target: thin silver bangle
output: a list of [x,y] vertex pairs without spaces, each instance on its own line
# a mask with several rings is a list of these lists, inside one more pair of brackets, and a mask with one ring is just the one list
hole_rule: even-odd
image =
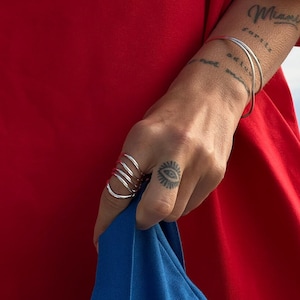
[[250,107],[248,112],[243,115],[242,114],[242,118],[246,118],[247,117],[253,112],[255,104],[255,98],[256,82],[255,69],[253,61],[253,58],[255,62],[259,71],[260,77],[260,86],[257,92],[259,92],[263,87],[263,74],[261,66],[259,61],[255,54],[247,44],[236,38],[229,36],[218,36],[209,39],[205,42],[207,43],[214,40],[228,40],[234,43],[240,47],[243,50],[247,57],[249,61],[251,67],[252,73],[252,85],[251,94]]

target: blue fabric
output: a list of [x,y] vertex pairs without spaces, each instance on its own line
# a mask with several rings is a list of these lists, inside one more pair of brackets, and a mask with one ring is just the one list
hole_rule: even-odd
[[176,223],[170,223],[162,222],[145,231],[137,230],[135,224],[135,218],[136,208],[142,193],[142,189],[126,210],[122,212],[103,235],[99,238],[99,252],[95,285],[91,299],[96,300],[163,300],[206,299],[202,293],[191,281],[187,276],[184,267],[184,263],[180,238]]

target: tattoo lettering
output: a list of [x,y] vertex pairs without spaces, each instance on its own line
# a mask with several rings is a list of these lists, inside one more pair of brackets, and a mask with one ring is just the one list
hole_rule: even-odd
[[275,6],[267,7],[262,6],[258,5],[253,5],[248,11],[248,16],[253,19],[254,24],[258,22],[258,20],[268,20],[273,21],[274,24],[285,24],[293,26],[298,30],[298,25],[300,22],[300,18],[299,14],[297,15],[281,13],[277,11]]
[[248,69],[247,65],[245,65],[244,61],[240,59],[241,58],[235,56],[231,53],[227,53],[227,57],[230,58],[238,64],[239,64],[239,66],[243,68],[246,73],[248,73],[249,76],[252,76],[252,72],[250,72],[249,67]]
[[[161,184],[170,189],[174,188],[174,187],[178,186],[180,177],[180,170],[178,164],[172,161],[165,163],[159,168],[158,174],[158,178]],[[187,65],[198,62],[212,66],[216,68],[220,68],[220,62],[202,58],[200,59],[193,59],[189,61]],[[244,69],[249,76],[252,77],[252,73],[244,62],[239,58],[230,53],[227,53],[227,57],[231,59],[241,66],[240,67]],[[248,95],[250,95],[250,91],[242,77],[241,77],[226,67],[225,72],[238,81],[243,84]]]
[[270,47],[268,42],[258,34],[251,30],[247,27],[245,27],[241,30],[244,32],[246,32],[261,43],[267,50],[270,53],[272,51],[271,47]]
[[202,58],[200,59],[193,59],[187,63],[190,64],[191,64],[195,62],[199,62],[205,64],[211,65],[218,68],[219,66],[219,62],[215,61],[207,60]]
[[245,88],[245,89],[247,92],[248,96],[250,95],[250,91],[243,79],[242,77],[241,79],[241,77],[237,75],[233,72],[227,68],[225,72],[231,76],[235,79],[239,81],[241,83],[242,83]]
[[172,189],[178,186],[180,182],[181,174],[180,168],[178,164],[174,161],[167,161],[161,165],[158,171],[158,179],[161,184],[165,187],[169,189]]

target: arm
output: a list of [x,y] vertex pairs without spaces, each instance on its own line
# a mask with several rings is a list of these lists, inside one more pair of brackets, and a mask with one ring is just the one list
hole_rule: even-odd
[[[242,114],[249,100],[249,90],[251,86],[251,76],[249,72],[249,63],[245,54],[238,46],[229,41],[214,40],[205,44],[182,70],[165,95],[150,108],[143,119],[134,126],[126,138],[122,151],[131,154],[138,162],[143,173],[152,173],[151,180],[137,209],[137,223],[140,228],[147,228],[162,220],[173,221],[197,207],[221,181],[225,173],[227,161],[231,152],[233,136]],[[250,47],[260,60],[266,82],[272,77],[300,36],[300,2],[293,0],[271,0],[265,1],[235,0],[212,32],[211,37],[223,35],[232,36],[241,40]],[[129,204],[130,200],[118,200],[112,197],[105,188],[102,194],[97,222],[96,222],[94,239],[96,244],[99,236],[119,213]],[[111,186],[120,194],[129,193],[116,178],[111,178]],[[168,176],[167,168],[171,169],[173,176]]]
[[[207,40],[220,36],[231,36],[239,39],[248,44],[258,58],[262,67],[264,78],[264,83],[268,82],[278,69],[283,61],[297,41],[300,35],[300,3],[296,1],[270,1],[257,2],[253,1],[233,1],[227,12],[217,25],[215,29]],[[250,65],[244,52],[230,41],[218,40],[213,40],[204,45],[194,57],[190,61],[187,66],[181,73],[175,83],[180,85],[179,80],[188,84],[187,90],[197,89],[200,76],[204,86],[209,85],[210,89],[220,89],[220,93],[225,90],[234,93],[233,97],[229,97],[227,101],[233,101],[237,98],[241,103],[228,103],[235,109],[236,104],[241,105],[243,110],[248,100],[244,97],[243,93],[249,94],[251,87]],[[212,87],[211,83],[214,77],[218,79],[218,86]],[[257,76],[257,82],[256,87],[258,87],[259,76]],[[198,66],[190,66],[198,63]],[[208,76],[203,79],[203,75]],[[211,74],[213,72],[218,74]]]

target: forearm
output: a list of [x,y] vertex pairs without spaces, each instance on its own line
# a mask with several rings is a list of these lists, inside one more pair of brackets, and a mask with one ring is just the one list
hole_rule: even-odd
[[[246,0],[235,0],[231,5],[214,30],[210,35],[209,39],[220,36],[229,36],[234,37],[242,41],[249,46],[256,55],[261,65],[264,76],[264,84],[270,80],[288,54],[300,35],[300,1],[290,0],[285,1],[275,0],[260,1]],[[250,99],[249,92],[251,89],[251,70],[249,62],[243,50],[233,43],[225,40],[212,40],[203,46],[190,62],[179,77],[185,82],[189,79],[189,88],[195,89],[202,84],[202,89],[208,87],[226,98],[230,99],[230,105],[239,107],[237,110],[239,114]],[[256,67],[257,78],[255,92],[259,87],[259,73]]]
[[235,37],[244,41],[256,54],[260,62],[263,69],[264,77],[266,82],[272,77],[295,44],[300,35],[300,1],[292,0],[269,0],[265,1],[241,0],[234,1],[228,11],[219,23],[211,36],[228,35]]
[[[234,132],[250,96],[252,74],[245,53],[241,48],[230,41],[214,40],[206,43],[182,70],[168,90],[148,111],[143,120],[134,125],[127,136],[121,152],[131,154],[139,164],[140,169],[146,174],[152,174],[151,179],[138,206],[136,216],[138,228],[147,229],[161,220],[174,221],[199,206],[206,197],[211,193],[224,177],[228,159],[231,152]],[[299,36],[300,17],[287,17],[300,15],[300,1],[257,0],[235,0],[210,36],[232,36],[246,43],[256,55],[260,61],[266,82],[272,77],[296,41]],[[110,182],[115,195],[108,189],[103,191],[94,237],[95,243],[112,221],[129,203],[131,199],[119,201],[119,196],[128,193],[126,186],[114,175]],[[124,165],[118,164],[118,168],[122,169]]]

